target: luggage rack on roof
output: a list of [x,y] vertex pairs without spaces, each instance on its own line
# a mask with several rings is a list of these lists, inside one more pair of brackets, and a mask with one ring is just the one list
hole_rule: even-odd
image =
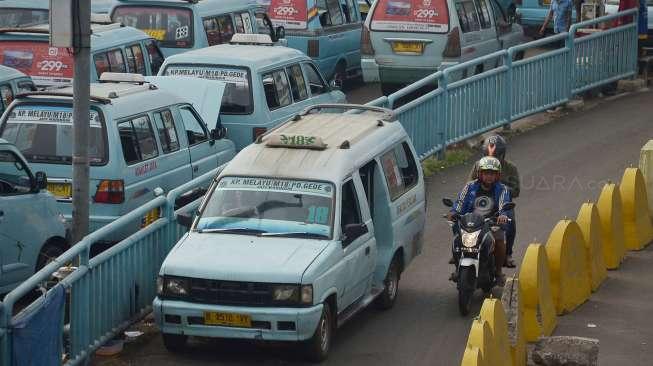
[[354,110],[358,110],[374,112],[382,114],[381,120],[385,122],[395,122],[396,118],[393,111],[385,108],[374,106],[361,105],[355,104],[316,104],[308,107],[295,116],[294,120],[296,121],[309,114],[314,110],[319,111],[323,109],[335,109]]
[[[67,92],[45,91],[32,91],[30,92],[20,93],[16,95],[17,98],[35,96],[45,96],[62,97],[66,97],[73,98],[74,96],[72,92]],[[112,102],[111,98],[106,98],[101,96],[91,95],[89,100],[105,104],[111,104]]]

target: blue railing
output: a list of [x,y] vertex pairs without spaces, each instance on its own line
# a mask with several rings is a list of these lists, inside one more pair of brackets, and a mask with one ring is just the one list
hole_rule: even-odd
[[[433,74],[391,95],[379,98],[367,104],[392,108],[407,131],[422,159],[443,150],[446,146],[511,122],[517,119],[566,102],[574,95],[603,84],[634,75],[636,71],[637,30],[635,23],[627,24],[579,38],[575,36],[577,29],[594,25],[626,15],[636,15],[635,9],[572,26],[570,32],[524,44],[455,66]],[[174,201],[183,193],[208,184],[222,168],[218,168],[152,201],[89,235],[7,295],[0,305],[0,366],[12,364],[12,330],[11,323],[16,302],[46,280],[65,263],[77,263],[77,270],[61,281],[69,295],[69,321],[67,336],[67,366],[81,363],[106,341],[149,312],[156,292],[156,276],[166,255],[186,230],[175,222],[175,213],[192,211],[199,206],[199,199],[175,212]],[[158,208],[161,212],[160,219],[90,260],[91,245]],[[517,61],[515,57],[534,48],[562,40],[564,47]],[[400,99],[425,86],[436,84],[437,88],[401,106],[394,108]],[[482,63],[494,63],[497,67],[461,80],[462,71]],[[38,306],[36,302],[28,307]]]

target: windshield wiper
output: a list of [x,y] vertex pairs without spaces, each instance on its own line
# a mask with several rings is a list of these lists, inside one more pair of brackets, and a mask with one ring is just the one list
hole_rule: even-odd
[[278,236],[283,237],[301,237],[318,238],[322,238],[329,239],[329,236],[325,234],[306,232],[279,232],[277,233],[264,233],[260,234],[260,236],[267,237],[274,237]]
[[258,229],[239,227],[241,228],[224,228],[202,229],[197,231],[200,233],[228,233],[247,234],[245,235],[252,234],[256,235],[268,233],[266,231]]

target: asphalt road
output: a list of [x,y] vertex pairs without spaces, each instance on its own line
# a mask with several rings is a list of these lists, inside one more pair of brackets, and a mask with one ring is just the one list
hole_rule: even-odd
[[[551,230],[558,220],[567,217],[575,218],[582,202],[597,199],[602,186],[607,180],[620,181],[623,170],[631,164],[637,165],[640,148],[653,134],[650,117],[653,113],[653,92],[645,92],[603,102],[592,110],[569,113],[553,122],[514,136],[510,141],[508,155],[518,166],[522,177],[522,194],[517,201],[518,232],[516,258],[518,264],[527,244],[535,240],[545,243]],[[452,197],[463,185],[470,166],[466,165],[449,169],[428,179],[428,223],[424,253],[405,272],[400,283],[399,297],[393,309],[383,312],[371,308],[364,311],[338,331],[329,359],[322,365],[459,365],[473,317],[462,318],[457,312],[455,285],[447,280],[451,268],[448,264],[450,231],[440,216],[445,210],[440,201],[441,197]],[[628,309],[634,300],[607,304],[612,296],[637,296],[637,282],[653,283],[653,272],[645,270],[651,265],[652,253],[650,249],[627,265],[640,271],[634,276],[611,272],[607,283],[579,312],[560,318],[559,334],[572,334],[602,337],[600,333],[586,334],[586,322],[617,314],[615,321],[603,323],[608,334],[600,351],[615,362],[601,364],[614,365],[618,359],[630,365],[650,365],[650,357],[653,353],[653,319],[644,311],[651,302],[638,301],[638,307]],[[194,340],[187,354],[171,354],[166,351],[158,334],[146,341],[129,347],[117,358],[96,358],[93,363],[99,365],[297,365],[304,364],[298,351],[290,345],[253,344],[249,342]],[[480,290],[476,295],[474,313],[478,312],[483,298]],[[609,326],[624,330],[622,334],[611,332]],[[642,342],[636,346],[632,346],[633,339]],[[641,313],[628,314],[634,308]],[[598,307],[607,313],[594,312]],[[374,93],[373,85],[367,92]]]

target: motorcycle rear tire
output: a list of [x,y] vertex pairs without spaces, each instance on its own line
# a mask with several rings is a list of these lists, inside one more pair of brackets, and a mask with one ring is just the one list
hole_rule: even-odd
[[471,309],[471,303],[472,299],[476,286],[476,275],[474,267],[464,267],[459,270],[458,287],[458,299],[459,311],[462,316],[466,316],[470,313]]

